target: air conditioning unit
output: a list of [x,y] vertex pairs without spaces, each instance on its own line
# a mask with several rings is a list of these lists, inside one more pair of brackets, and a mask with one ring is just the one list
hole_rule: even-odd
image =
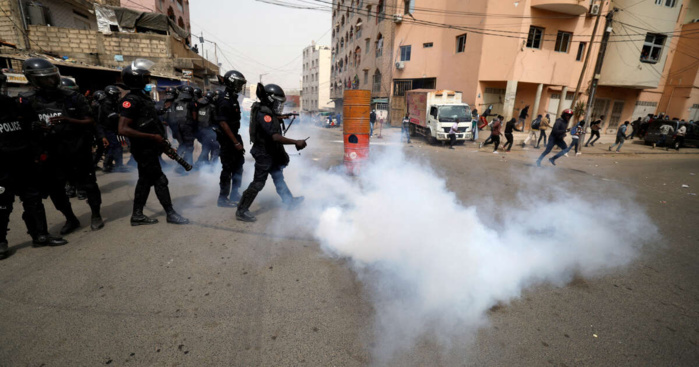
[[399,61],[395,63],[396,68],[399,70],[403,70],[405,66],[405,63],[401,61]]
[[403,15],[399,14],[395,14],[394,13],[393,18],[394,23],[398,24],[402,23],[403,17]]
[[600,9],[601,5],[598,3],[591,5],[591,7],[589,13],[592,15],[597,15],[600,13]]

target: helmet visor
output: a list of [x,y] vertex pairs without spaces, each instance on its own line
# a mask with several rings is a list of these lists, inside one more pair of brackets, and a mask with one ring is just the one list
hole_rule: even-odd
[[56,72],[57,73],[45,75],[38,75],[32,74],[26,75],[27,79],[30,83],[32,85],[37,88],[44,89],[53,89],[58,88],[61,84],[61,79],[60,74]]
[[131,66],[133,70],[141,70],[150,71],[152,67],[153,67],[155,63],[153,61],[145,59],[137,59],[132,62]]
[[273,109],[275,113],[279,115],[283,113],[284,105],[286,101],[286,97],[271,96],[272,101],[273,99],[272,109]]

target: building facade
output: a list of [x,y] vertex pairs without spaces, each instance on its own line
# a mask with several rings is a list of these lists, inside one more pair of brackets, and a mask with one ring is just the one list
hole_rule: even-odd
[[334,106],[330,97],[331,47],[317,45],[314,43],[303,50],[303,64],[301,100],[301,109],[305,112],[332,111]]
[[140,11],[164,14],[177,23],[177,25],[191,33],[190,17],[189,4],[189,0],[121,0],[121,7],[129,8]]
[[343,107],[342,98],[344,90],[349,89],[371,90],[373,108],[379,109],[379,114],[387,114],[388,110],[394,59],[392,52],[396,25],[401,20],[393,17],[397,12],[399,0],[333,0],[332,17],[332,50],[330,94],[335,104],[335,113],[341,113]]
[[[339,98],[344,87],[366,89],[362,73],[381,71],[381,87],[372,89],[376,98],[389,98],[388,104],[392,125],[398,125],[406,109],[405,94],[406,90],[422,88],[450,89],[463,92],[465,102],[481,111],[492,104],[494,112],[509,118],[518,115],[522,108],[530,105],[530,118],[540,114],[559,115],[563,108],[571,108],[579,79],[581,91],[576,100],[586,102],[603,34],[609,30],[610,36],[592,111],[593,118],[605,115],[605,131],[612,132],[620,123],[651,113],[665,112],[675,117],[689,119],[697,102],[697,72],[696,39],[691,36],[697,25],[691,22],[697,18],[697,0],[611,0],[527,0],[515,2],[471,0],[398,0],[393,2],[340,0],[333,2],[334,97]],[[387,49],[377,52],[378,42],[368,42],[374,52],[358,49],[356,36],[352,37],[352,23],[359,17],[366,17],[367,5],[380,7],[380,15],[363,27],[361,37],[377,41],[379,32]],[[614,10],[613,18],[607,30],[606,14]],[[589,58],[585,73],[580,77],[589,50]],[[355,60],[356,51],[361,51],[362,60]],[[347,50],[347,37],[353,50]],[[352,10],[362,8],[364,13]]]

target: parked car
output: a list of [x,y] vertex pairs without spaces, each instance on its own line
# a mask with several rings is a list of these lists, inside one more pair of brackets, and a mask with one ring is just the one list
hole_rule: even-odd
[[[674,131],[667,139],[667,144],[674,144],[674,134],[676,133],[680,126],[686,126],[687,131],[683,146],[690,146],[699,147],[699,126],[686,122],[682,122],[675,120],[665,121],[661,120],[651,121],[644,139],[645,144],[649,145],[657,142],[660,137],[660,127],[663,125],[671,125]],[[671,148],[679,148],[677,147],[671,146]]]

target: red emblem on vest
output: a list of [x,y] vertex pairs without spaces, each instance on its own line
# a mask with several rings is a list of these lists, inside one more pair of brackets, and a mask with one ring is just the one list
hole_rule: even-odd
[[122,108],[127,108],[127,109],[131,107],[131,103],[127,101],[124,101],[122,105],[124,107]]
[[267,115],[264,116],[264,121],[267,123],[271,123],[272,121],[272,120],[271,116]]

